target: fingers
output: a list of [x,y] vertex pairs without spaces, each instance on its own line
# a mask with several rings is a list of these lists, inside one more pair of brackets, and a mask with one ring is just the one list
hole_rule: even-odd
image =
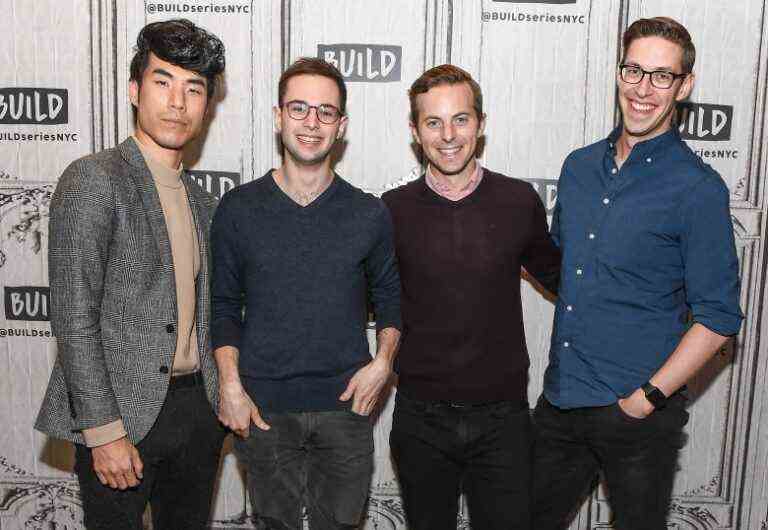
[[356,379],[353,377],[348,384],[345,390],[339,398],[340,401],[348,401],[355,393],[357,386]]
[[94,463],[94,469],[99,480],[102,484],[113,489],[125,490],[129,488],[135,487],[140,484],[140,480],[137,476],[132,466],[132,462],[129,458],[126,462],[113,462],[106,465],[102,465],[97,468]]
[[102,484],[111,488],[123,490],[138,486],[143,475],[143,464],[137,450],[127,438],[122,438],[109,443],[92,449],[93,465],[94,470],[99,480]]
[[134,447],[131,459],[132,467],[134,472],[136,476],[139,480],[143,479],[143,462],[138,452]]
[[254,405],[251,410],[251,414],[250,418],[253,423],[260,429],[265,431],[270,429],[270,426],[265,422],[261,416],[258,408]]

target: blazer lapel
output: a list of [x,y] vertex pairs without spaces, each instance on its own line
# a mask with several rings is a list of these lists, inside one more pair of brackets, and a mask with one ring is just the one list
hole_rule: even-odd
[[209,304],[209,269],[208,248],[209,244],[208,231],[209,215],[204,206],[198,199],[196,185],[185,172],[182,178],[187,194],[194,223],[198,242],[200,269],[196,283],[197,307],[197,327],[198,339],[200,349],[205,344],[208,326],[208,313],[206,309]]
[[130,166],[130,175],[135,185],[138,194],[144,206],[163,266],[173,268],[173,262],[170,241],[164,216],[158,193],[150,172],[141,153],[131,137],[118,146],[121,153]]

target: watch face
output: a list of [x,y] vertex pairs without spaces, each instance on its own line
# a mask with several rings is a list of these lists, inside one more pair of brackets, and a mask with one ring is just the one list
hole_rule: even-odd
[[649,383],[643,385],[643,389],[648,400],[656,408],[663,408],[666,403],[666,396],[657,388]]

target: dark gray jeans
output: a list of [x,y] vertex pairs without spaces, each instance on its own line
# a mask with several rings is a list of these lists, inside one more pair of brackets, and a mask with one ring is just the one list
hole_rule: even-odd
[[245,464],[248,474],[248,488],[257,530],[296,530],[301,528],[302,508],[306,507],[311,530],[353,529],[358,527],[368,495],[373,468],[373,427],[369,418],[349,411],[325,411],[323,412],[271,413],[261,414],[272,429],[263,431],[252,425],[248,439],[236,438],[235,449],[241,462]]

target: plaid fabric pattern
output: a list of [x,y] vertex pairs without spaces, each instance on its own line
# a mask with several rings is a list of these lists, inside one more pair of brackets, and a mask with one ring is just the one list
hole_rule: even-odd
[[[35,427],[47,435],[84,444],[80,430],[105,424],[121,417],[132,442],[137,443],[146,435],[158,415],[167,391],[176,343],[177,310],[174,271],[170,243],[159,198],[150,172],[134,140],[128,139],[117,147],[82,158],[72,163],[61,176],[51,203],[49,238],[49,276],[51,291],[51,325],[57,340],[58,354]],[[196,282],[197,301],[196,322],[201,368],[209,400],[216,409],[218,395],[216,366],[211,353],[209,330],[210,307],[209,288],[209,226],[217,201],[188,178],[184,180],[200,243],[201,269]]]

